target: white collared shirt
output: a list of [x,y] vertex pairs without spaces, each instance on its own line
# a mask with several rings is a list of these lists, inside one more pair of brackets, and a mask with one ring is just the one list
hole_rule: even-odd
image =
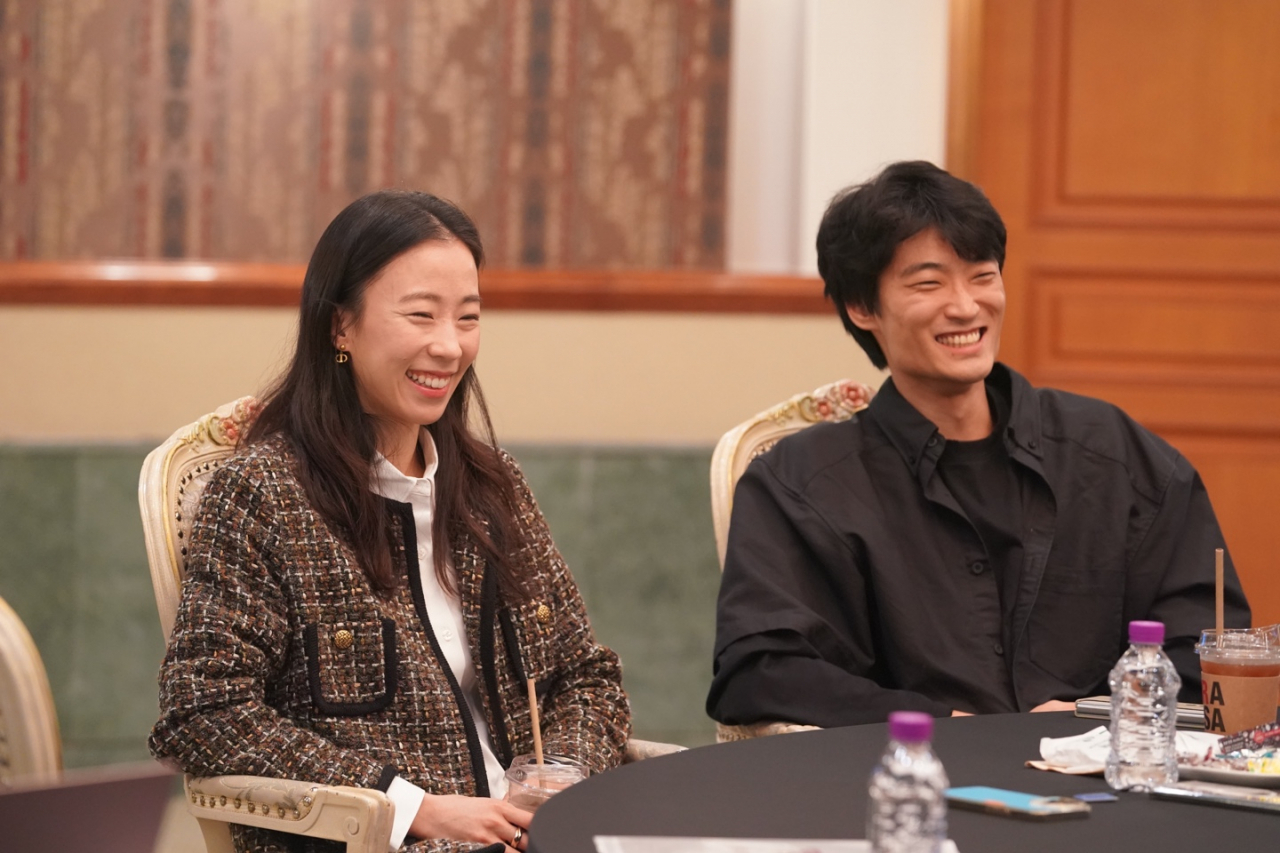
[[[434,479],[438,464],[434,441],[429,431],[423,427],[420,433],[420,445],[427,465],[422,478],[409,477],[398,470],[381,454],[376,455],[372,468],[372,491],[384,497],[411,505],[416,533],[418,566],[428,619],[446,663],[461,687],[481,745],[491,798],[500,798],[505,795],[506,783],[504,771],[496,756],[480,699],[478,674],[472,660],[459,598],[445,589],[437,577],[434,566],[432,532],[435,503]],[[391,839],[391,851],[398,850],[426,792],[401,777],[396,777],[387,792],[395,807],[395,817]],[[448,570],[452,576],[455,569],[450,564]]]

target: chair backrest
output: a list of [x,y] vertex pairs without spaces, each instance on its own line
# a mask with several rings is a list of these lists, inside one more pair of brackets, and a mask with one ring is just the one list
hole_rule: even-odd
[[172,630],[180,595],[192,520],[205,486],[222,461],[233,452],[237,443],[256,417],[259,407],[255,397],[247,396],[224,405],[193,423],[178,430],[146,457],[139,480],[139,500],[148,560],[161,624],[167,639]]
[[19,780],[25,783],[48,783],[57,781],[62,772],[61,741],[53,699],[42,660],[30,635],[19,617],[4,600],[0,597],[0,786]]
[[799,394],[769,409],[759,413],[723,435],[714,451],[711,464],[711,497],[714,527],[720,565],[723,569],[734,489],[739,478],[752,460],[769,450],[781,439],[819,422],[835,422],[847,420],[869,404],[874,392],[869,386],[849,380],[839,380],[807,393]]

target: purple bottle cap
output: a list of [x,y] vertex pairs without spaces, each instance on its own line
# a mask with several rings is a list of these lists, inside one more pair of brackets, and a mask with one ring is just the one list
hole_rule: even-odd
[[1134,644],[1162,644],[1164,637],[1165,629],[1163,623],[1154,621],[1130,621],[1129,626],[1129,634],[1130,642]]
[[907,743],[919,743],[928,741],[931,737],[933,725],[933,718],[928,713],[907,711],[897,711],[889,714],[888,719],[889,734],[891,739]]

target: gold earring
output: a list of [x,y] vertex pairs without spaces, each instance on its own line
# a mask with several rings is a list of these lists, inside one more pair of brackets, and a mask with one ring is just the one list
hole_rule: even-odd
[[345,347],[340,346],[335,357],[335,362],[339,364],[346,364],[350,359],[349,354],[345,351]]

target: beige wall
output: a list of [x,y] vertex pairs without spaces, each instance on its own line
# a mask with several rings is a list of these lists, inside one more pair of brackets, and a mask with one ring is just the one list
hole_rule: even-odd
[[[780,399],[837,378],[852,377],[876,385],[881,378],[833,316],[572,313],[488,311],[479,368],[502,442],[709,445],[737,422]],[[33,442],[126,441],[158,439],[225,401],[257,390],[277,371],[291,346],[294,311],[287,309],[72,308],[0,306],[0,336],[7,357],[0,378],[0,441]]]

